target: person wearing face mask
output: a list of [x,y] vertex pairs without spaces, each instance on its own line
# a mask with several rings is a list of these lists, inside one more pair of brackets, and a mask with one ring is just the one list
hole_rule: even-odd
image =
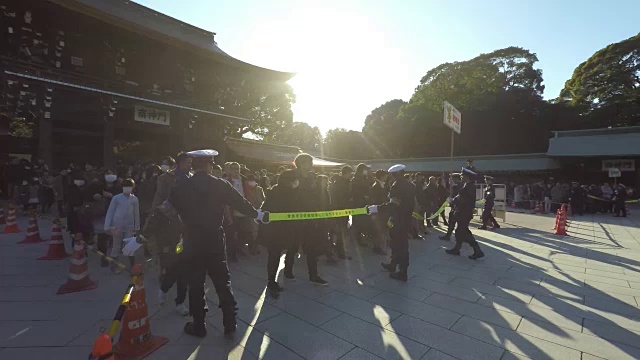
[[[260,208],[264,201],[265,197],[262,187],[258,185],[257,178],[253,175],[249,175],[244,183],[244,197],[256,208]],[[248,221],[246,225],[247,225],[249,237],[248,241],[249,249],[249,253],[252,255],[260,254],[257,244],[258,224],[254,221]]]
[[[272,297],[277,298],[280,292],[284,290],[278,283],[276,277],[280,263],[280,259],[283,251],[291,249],[294,243],[296,224],[284,221],[260,225],[260,241],[267,249],[268,256],[267,269],[267,276],[268,278],[267,289]],[[274,213],[288,212],[292,212],[296,211],[296,194],[299,183],[295,170],[285,170],[280,175],[277,184],[273,186],[271,191],[265,200],[262,206],[262,210]],[[285,261],[285,272],[291,272],[297,250],[297,248],[287,252],[287,258],[291,257],[291,259]]]
[[[123,181],[123,192],[113,197],[109,205],[105,219],[104,226],[104,231],[112,236],[112,245],[110,253],[111,257],[117,260],[121,254],[122,240],[137,235],[140,229],[140,220],[139,203],[137,198],[133,193],[135,182],[129,178]],[[121,269],[116,267],[112,262],[111,269],[115,274],[121,272]],[[129,257],[130,263],[133,266],[136,257]]]

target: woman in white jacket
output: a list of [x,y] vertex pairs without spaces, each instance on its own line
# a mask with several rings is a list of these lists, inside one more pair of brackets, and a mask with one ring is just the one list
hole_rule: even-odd
[[[125,179],[122,185],[123,192],[113,197],[110,203],[105,219],[104,230],[112,236],[113,242],[110,254],[116,261],[121,254],[121,248],[123,239],[136,236],[140,229],[140,224],[139,203],[137,197],[132,193],[135,183],[132,179]],[[115,273],[122,272],[113,262],[110,269]],[[132,267],[136,259],[132,255],[129,259]]]

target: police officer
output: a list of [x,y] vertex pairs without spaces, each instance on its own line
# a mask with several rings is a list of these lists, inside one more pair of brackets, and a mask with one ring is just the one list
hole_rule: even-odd
[[[438,237],[442,240],[449,241],[456,226],[457,222],[455,214],[456,213],[454,204],[449,202],[451,209],[449,213],[448,224],[448,228],[447,232],[444,236]],[[453,198],[458,194],[460,187],[459,181],[461,174],[459,173],[452,173],[451,176],[452,185],[451,186],[451,198]]]
[[482,225],[478,229],[486,230],[489,223],[496,229],[500,227],[492,214],[492,212],[495,200],[495,188],[493,185],[493,177],[489,176],[484,176],[485,182],[487,186],[485,193],[484,199],[483,212],[481,217],[482,221]]
[[473,179],[478,175],[467,168],[462,168],[461,177],[464,184],[460,190],[458,195],[449,201],[455,207],[455,215],[457,222],[457,227],[455,231],[456,242],[454,247],[445,251],[451,255],[460,255],[460,249],[463,242],[469,243],[474,250],[474,253],[468,257],[474,260],[483,258],[484,254],[469,229],[469,224],[473,216],[473,212],[475,208],[476,190],[475,183]]
[[409,264],[409,247],[408,242],[409,234],[412,229],[412,215],[415,204],[415,187],[409,180],[405,179],[405,165],[398,164],[389,168],[388,172],[393,178],[394,182],[391,187],[389,193],[389,201],[383,204],[368,206],[367,209],[369,214],[375,214],[379,212],[391,214],[391,221],[393,226],[390,231],[392,256],[391,254],[391,263],[381,263],[382,267],[391,272],[390,277],[397,280],[403,281],[407,281],[408,277],[407,272]]
[[222,310],[224,333],[229,334],[236,331],[236,304],[230,285],[230,276],[226,256],[226,244],[222,226],[225,206],[228,205],[245,215],[263,221],[264,214],[261,210],[257,210],[228,182],[210,175],[213,165],[213,157],[219,153],[214,150],[200,150],[187,153],[193,158],[192,165],[195,174],[190,178],[180,182],[172,189],[169,200],[178,212],[184,224],[183,254],[189,266],[189,308],[193,321],[186,324],[183,330],[189,335],[203,337],[207,335],[205,323],[206,305],[204,294],[204,285],[207,273],[212,281],[219,298],[219,306]]

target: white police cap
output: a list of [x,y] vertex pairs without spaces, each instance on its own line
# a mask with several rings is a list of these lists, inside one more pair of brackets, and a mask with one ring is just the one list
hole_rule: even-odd
[[470,170],[466,168],[462,168],[461,172],[462,174],[473,175],[477,175],[476,173],[471,170]]
[[213,157],[218,155],[219,154],[216,150],[210,149],[204,149],[202,150],[196,150],[185,153],[189,156],[194,157]]
[[390,173],[394,173],[402,171],[406,169],[406,166],[402,164],[397,164],[392,166],[388,169],[389,174]]

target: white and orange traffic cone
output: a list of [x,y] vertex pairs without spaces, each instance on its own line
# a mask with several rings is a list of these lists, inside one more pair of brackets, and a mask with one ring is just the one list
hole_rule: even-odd
[[68,255],[66,252],[59,218],[57,218],[52,229],[51,238],[49,242],[49,246],[47,254],[41,257],[37,258],[37,260],[58,260],[66,258]]
[[560,215],[558,221],[557,229],[556,230],[555,235],[561,235],[563,236],[568,235],[566,229],[566,205],[563,204],[561,209],[560,211]]
[[117,359],[140,359],[144,358],[169,341],[168,338],[152,335],[150,328],[150,320],[148,316],[148,309],[147,305],[141,264],[135,264],[131,272],[135,274],[140,274],[137,278],[134,289],[131,295],[131,299],[123,318],[120,334],[114,350]]
[[35,213],[32,213],[29,222],[26,235],[24,239],[17,244],[30,244],[43,242],[39,234],[39,231],[37,223],[37,219]]
[[15,207],[11,204],[9,206],[9,212],[7,218],[5,227],[3,232],[4,234],[13,233],[18,233],[23,231],[19,229],[17,222],[15,211]]
[[74,248],[74,252],[70,260],[70,267],[67,282],[60,287],[57,292],[58,295],[88,290],[92,290],[97,288],[97,282],[92,281],[89,276],[85,244],[82,240],[82,234],[76,234],[76,238]]
[[552,230],[556,230],[557,229],[560,215],[560,209],[558,209],[556,213],[555,222],[555,224]]

